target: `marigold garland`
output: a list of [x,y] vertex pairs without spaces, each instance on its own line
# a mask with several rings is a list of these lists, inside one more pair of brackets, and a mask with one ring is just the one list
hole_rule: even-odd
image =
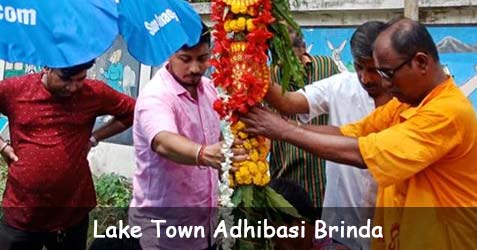
[[[270,181],[269,166],[266,158],[269,150],[267,139],[262,136],[253,135],[245,133],[246,125],[239,120],[240,114],[245,114],[253,107],[261,103],[268,90],[270,78],[269,69],[267,65],[268,57],[269,41],[273,34],[269,29],[275,20],[272,14],[272,0],[213,0],[211,17],[214,22],[214,46],[211,64],[214,68],[212,76],[215,85],[219,91],[219,99],[214,102],[214,108],[219,114],[222,120],[222,130],[225,141],[223,149],[226,159],[222,164],[222,173],[220,177],[220,194],[219,201],[222,208],[219,211],[219,217],[226,222],[227,228],[231,227],[238,218],[247,218],[251,224],[256,223],[263,217],[270,219],[272,214],[281,214],[276,218],[280,218],[284,215],[298,218],[299,214],[290,204],[267,185]],[[236,239],[224,237],[219,240],[222,249],[273,249],[272,239]],[[234,147],[245,148],[249,156],[248,160],[238,163],[231,163],[231,151],[232,143],[235,138],[241,139],[243,143]],[[238,169],[235,173],[229,174],[232,165]],[[282,46],[282,50],[290,47]]]
[[219,0],[212,3],[212,18],[215,23],[213,36],[215,37],[214,58],[210,61],[215,70],[212,75],[215,85],[225,91],[228,95],[227,99],[219,99],[214,104],[215,109],[223,119],[227,117],[232,125],[232,132],[235,137],[244,140],[243,147],[249,151],[250,160],[236,165],[240,167],[235,176],[230,178],[230,183],[246,185],[253,184],[263,186],[269,183],[268,164],[265,158],[268,151],[265,138],[257,136],[253,137],[243,132],[246,125],[238,121],[239,114],[247,113],[250,108],[260,103],[267,92],[269,84],[269,72],[267,64],[268,39],[272,37],[272,33],[267,28],[274,20],[271,14],[271,0]]

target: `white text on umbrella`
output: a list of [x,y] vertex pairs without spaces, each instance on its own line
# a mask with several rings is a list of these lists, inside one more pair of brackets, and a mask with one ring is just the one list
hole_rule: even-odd
[[36,25],[36,11],[33,9],[17,9],[13,7],[9,6],[5,6],[0,5],[0,20],[4,20],[11,23],[15,23],[17,22],[21,24],[30,25]]
[[175,12],[169,9],[167,9],[159,15],[155,14],[154,19],[150,22],[144,22],[145,27],[149,32],[150,34],[154,36],[158,31],[169,23],[174,19],[178,22],[179,22],[178,16],[177,16]]

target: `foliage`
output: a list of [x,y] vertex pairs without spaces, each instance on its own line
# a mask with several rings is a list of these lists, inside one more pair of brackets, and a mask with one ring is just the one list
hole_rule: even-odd
[[[132,187],[130,182],[126,177],[112,173],[106,174],[94,178],[98,206],[90,215],[90,221],[96,220],[98,225],[98,233],[103,234],[108,226],[116,225],[119,220],[127,220],[127,214],[129,205],[132,195]],[[93,227],[90,226],[88,234],[88,246],[93,241]],[[93,225],[92,221],[90,224]]]
[[[282,74],[279,80],[283,91],[286,91],[291,81],[300,86],[304,86],[304,80],[305,70],[299,59],[292,50],[292,42],[288,30],[288,26],[298,34],[302,35],[300,27],[294,20],[291,14],[288,0],[272,0],[272,14],[276,21],[269,26],[274,35],[269,42],[272,64],[280,67]],[[297,0],[294,4],[298,4]]]
[[110,174],[104,174],[98,177],[94,178],[96,192],[97,196],[98,206],[103,207],[128,207],[131,199],[132,193],[132,188],[130,182],[126,177],[112,173]]
[[0,202],[1,202],[5,188],[7,176],[7,166],[2,157],[0,157]]
[[[232,200],[237,207],[233,211],[236,226],[239,219],[247,219],[248,223],[257,228],[258,222],[265,220],[265,219],[273,224],[278,225],[282,224],[290,218],[303,218],[292,205],[279,194],[269,187],[268,186],[262,187],[254,185],[248,185],[246,186],[239,186],[235,189]],[[274,249],[272,239],[268,238],[240,238],[236,240],[234,248],[235,250],[258,249]]]

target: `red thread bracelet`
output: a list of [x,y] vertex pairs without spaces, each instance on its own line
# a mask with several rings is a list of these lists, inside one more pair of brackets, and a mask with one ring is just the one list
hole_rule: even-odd
[[203,165],[205,163],[202,161],[205,151],[206,145],[202,145],[199,150],[197,162],[199,166]]

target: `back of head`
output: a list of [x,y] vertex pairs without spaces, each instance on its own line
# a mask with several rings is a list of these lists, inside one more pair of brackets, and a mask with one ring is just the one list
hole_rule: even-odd
[[382,31],[388,26],[384,22],[376,21],[369,21],[359,26],[353,34],[350,41],[351,51],[352,55],[355,60],[362,59],[367,59],[372,58],[372,45],[381,31]]
[[422,24],[418,22],[408,18],[399,18],[391,20],[387,25],[389,27],[385,30],[389,30],[391,32],[391,44],[393,48],[399,55],[403,55],[409,58],[413,56],[418,52],[423,52],[429,55],[435,62],[439,62],[439,58],[437,48],[431,36],[426,27]]
[[81,72],[85,70],[87,70],[91,68],[95,62],[95,60],[92,60],[82,64],[76,65],[70,67],[60,68],[54,68],[61,72],[61,78],[65,79],[69,79],[70,77],[80,73]]
[[306,48],[306,44],[302,35],[295,30],[290,26],[289,25],[287,29],[291,41],[292,47],[297,48]]

